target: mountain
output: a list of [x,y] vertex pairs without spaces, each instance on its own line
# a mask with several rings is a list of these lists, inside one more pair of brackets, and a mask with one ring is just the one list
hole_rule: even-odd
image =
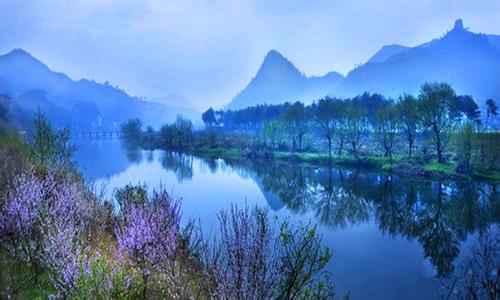
[[387,96],[396,97],[404,93],[417,94],[421,85],[426,82],[433,81],[444,81],[450,83],[458,94],[465,94],[472,95],[478,103],[483,104],[489,98],[500,99],[500,36],[473,33],[464,27],[462,20],[457,20],[454,27],[442,37],[412,48],[395,47],[383,48],[369,61],[351,71],[336,89],[332,88],[332,93],[337,96],[350,97],[367,91],[373,93],[380,93]]
[[396,44],[384,46],[365,63],[355,68],[344,78],[334,71],[322,77],[306,77],[289,61],[275,50],[269,52],[256,75],[246,87],[227,105],[231,110],[264,103],[273,104],[299,100],[308,102],[327,95],[341,97],[353,97],[365,92],[376,93],[395,98],[405,93],[418,94],[421,85],[426,82],[435,81],[444,81],[450,83],[458,94],[472,95],[482,107],[488,98],[500,100],[500,36],[475,33],[464,27],[462,20],[457,20],[453,28],[441,37],[414,47],[408,47]]
[[169,108],[176,115],[168,118],[174,118],[179,114],[186,118],[190,119],[196,125],[202,125],[201,114],[200,112],[193,108],[195,105],[181,95],[175,94],[168,94],[161,97],[151,98],[150,100],[153,102],[159,103]]
[[145,125],[151,125],[157,127],[167,122],[173,121],[178,113],[177,109],[153,102],[130,96],[124,91],[107,83],[98,83],[92,80],[82,79],[78,81],[74,81],[65,74],[52,71],[49,67],[22,49],[16,49],[0,57],[0,94],[5,94],[12,98],[16,105],[28,115],[32,115],[39,107],[53,124],[57,127],[67,126],[74,130],[118,130],[121,123],[133,118],[140,118]]
[[320,77],[307,77],[302,73],[286,58],[282,54],[275,50],[271,50],[267,54],[256,75],[245,88],[237,96],[233,98],[227,109],[239,109],[258,104],[274,104],[298,100],[309,102],[320,97],[324,96],[342,80],[342,75],[332,72]]
[[409,49],[409,47],[406,47],[401,45],[395,44],[391,44],[393,45],[388,45],[383,47],[374,55],[369,59],[368,63],[382,63],[386,61],[391,57],[395,55],[405,51]]

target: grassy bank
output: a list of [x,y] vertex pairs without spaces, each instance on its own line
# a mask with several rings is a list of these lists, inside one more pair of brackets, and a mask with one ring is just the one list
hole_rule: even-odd
[[394,156],[391,161],[388,157],[376,156],[362,156],[358,159],[351,156],[343,155],[341,156],[335,155],[330,159],[327,153],[311,152],[292,152],[278,151],[271,153],[255,153],[244,149],[234,148],[219,148],[202,147],[200,148],[190,148],[184,152],[195,155],[213,157],[236,160],[259,159],[265,159],[302,162],[320,166],[327,164],[342,166],[354,167],[360,169],[392,173],[403,176],[415,176],[427,178],[446,180],[461,180],[480,179],[500,181],[500,172],[491,170],[485,171],[476,171],[470,174],[462,174],[455,171],[456,167],[454,163],[440,163],[434,160],[423,163],[415,159],[409,159],[405,156]]

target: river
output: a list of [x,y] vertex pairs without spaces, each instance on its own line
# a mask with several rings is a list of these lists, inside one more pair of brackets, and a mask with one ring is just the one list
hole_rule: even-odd
[[330,247],[332,258],[327,267],[335,284],[337,295],[341,296],[350,293],[352,299],[435,299],[444,291],[437,276],[450,274],[458,263],[470,254],[470,249],[480,231],[489,228],[497,233],[500,216],[499,185],[489,182],[441,182],[399,178],[391,175],[334,167],[312,167],[307,165],[281,162],[241,162],[199,157],[164,151],[141,151],[124,149],[119,140],[77,140],[75,163],[86,179],[101,187],[106,197],[111,198],[114,190],[130,183],[140,183],[152,188],[165,187],[176,197],[182,198],[183,218],[199,220],[204,232],[212,235],[217,229],[217,213],[222,209],[230,208],[232,204],[266,206],[279,220],[288,219],[293,223],[316,223],[324,245]]

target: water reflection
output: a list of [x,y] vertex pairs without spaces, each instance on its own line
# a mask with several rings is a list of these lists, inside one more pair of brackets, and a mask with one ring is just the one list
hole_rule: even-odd
[[178,182],[183,182],[192,179],[193,175],[193,157],[182,153],[174,152],[166,152],[161,156],[161,161],[162,167],[168,170],[173,172],[176,176]]
[[[119,141],[87,141],[78,144],[77,165],[87,179],[104,181],[111,190],[131,182],[148,184],[154,187],[165,183],[177,195],[184,198],[184,209],[187,216],[199,218],[208,231],[216,220],[216,213],[222,208],[228,208],[230,204],[247,199],[251,203],[268,206],[280,216],[290,217],[292,222],[305,221],[311,217],[322,225],[320,229],[324,237],[324,241],[333,251],[334,258],[329,268],[338,277],[342,277],[338,284],[340,294],[351,291],[354,298],[375,298],[382,299],[403,298],[410,293],[417,298],[435,298],[433,274],[446,275],[452,273],[461,256],[467,254],[472,233],[482,232],[485,228],[492,227],[495,231],[500,217],[500,205],[498,199],[499,185],[487,182],[438,182],[409,180],[385,174],[361,172],[343,168],[327,167],[319,168],[293,163],[247,162],[195,157],[184,154],[121,148]],[[392,284],[393,288],[387,289]]]
[[[406,180],[389,175],[362,173],[358,171],[331,167],[315,168],[306,165],[285,163],[253,162],[245,163],[226,161],[232,168],[253,178],[261,189],[271,208],[280,209],[284,206],[293,213],[302,214],[312,211],[320,223],[334,229],[364,223],[373,218],[379,230],[392,236],[398,236],[417,240],[422,247],[426,258],[431,262],[438,276],[448,276],[454,271],[453,262],[458,255],[460,243],[467,239],[467,234],[482,230],[499,221],[498,187],[495,183],[481,182],[443,182]],[[214,172],[222,165],[209,163],[210,171]]]

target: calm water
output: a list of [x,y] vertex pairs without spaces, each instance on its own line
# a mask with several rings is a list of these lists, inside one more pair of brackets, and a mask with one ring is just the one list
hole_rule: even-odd
[[369,173],[337,168],[315,168],[297,164],[279,163],[243,163],[197,157],[161,151],[128,151],[122,148],[119,141],[79,140],[77,144],[79,148],[76,157],[76,163],[86,178],[105,188],[106,194],[111,197],[113,190],[129,183],[142,183],[152,187],[162,186],[172,191],[173,195],[183,199],[183,213],[185,217],[199,219],[205,232],[216,232],[216,212],[235,203],[265,206],[279,218],[289,218],[293,222],[310,222],[318,225],[324,244],[332,249],[332,259],[328,267],[333,276],[338,296],[350,292],[352,299],[438,299],[440,282],[435,275],[451,273],[454,265],[467,256],[479,230],[491,228],[497,233],[500,217],[499,186],[488,182],[465,183],[461,182],[420,182],[402,179],[384,174]]

